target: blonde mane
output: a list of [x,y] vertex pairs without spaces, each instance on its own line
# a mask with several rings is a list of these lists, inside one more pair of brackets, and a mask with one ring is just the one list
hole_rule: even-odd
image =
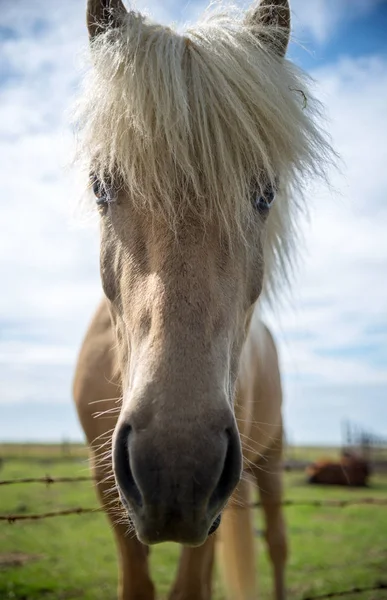
[[182,34],[150,22],[133,10],[123,17],[120,26],[108,28],[93,40],[91,48],[92,68],[87,76],[76,114],[79,131],[79,154],[103,182],[119,181],[135,205],[166,218],[172,227],[190,211],[195,213],[205,223],[216,217],[231,240],[235,226],[242,232],[253,217],[251,199],[252,183],[262,189],[270,182],[280,188],[267,222],[265,248],[266,278],[266,296],[278,289],[278,283],[287,278],[292,261],[298,209],[303,207],[303,186],[310,176],[323,175],[330,147],[319,124],[320,108],[308,90],[308,78],[288,61],[278,57],[268,43],[271,33],[266,24],[253,27],[232,9],[218,8],[207,13],[200,23]]

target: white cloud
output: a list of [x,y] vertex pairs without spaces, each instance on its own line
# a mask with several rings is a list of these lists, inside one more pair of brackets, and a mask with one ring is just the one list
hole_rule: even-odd
[[[305,253],[295,289],[293,307],[280,315],[280,325],[274,318],[270,319],[280,341],[284,370],[288,420],[292,421],[292,411],[299,412],[299,407],[313,402],[313,410],[321,411],[321,405],[329,412],[332,421],[339,422],[339,414],[353,415],[354,408],[350,392],[357,398],[356,411],[363,416],[368,411],[372,421],[370,402],[375,385],[381,385],[387,395],[387,168],[387,149],[383,135],[387,128],[387,107],[383,99],[387,97],[387,60],[381,56],[355,60],[346,59],[329,68],[315,73],[330,115],[333,143],[343,159],[342,174],[333,176],[333,184],[339,193],[333,194],[325,189],[317,189],[311,197],[312,211],[311,223],[305,227],[306,234]],[[340,398],[344,398],[345,410],[340,409]],[[386,418],[376,423],[380,431]],[[382,395],[379,388],[378,398],[380,402]],[[361,411],[361,393],[364,405]]]
[[352,20],[373,10],[377,4],[383,2],[383,0],[291,0],[296,40],[303,41],[303,32],[310,33],[318,43],[326,42],[331,35],[335,33],[341,23]]
[[345,60],[328,70],[317,73],[320,88],[329,109],[333,144],[343,158],[342,174],[333,176],[333,184],[339,193],[334,195],[326,189],[316,190],[311,198],[312,218],[310,225],[306,227],[306,251],[294,295],[298,312],[289,312],[283,319],[285,331],[312,332],[314,341],[304,339],[297,342],[302,357],[309,356],[308,367],[344,383],[349,375],[354,382],[367,376],[369,382],[380,380],[387,382],[387,369],[374,369],[357,361],[343,360],[333,370],[330,358],[324,360],[314,354],[314,349],[365,343],[365,329],[373,324],[386,323],[387,293],[386,277],[387,273],[387,171],[383,165],[387,165],[387,150],[382,132],[387,131],[387,107],[380,99],[387,96],[387,59],[372,58],[368,60]]
[[[68,129],[66,113],[77,84],[77,64],[82,46],[87,42],[84,24],[84,4],[75,0],[54,5],[41,0],[33,3],[7,3],[2,13],[3,21],[12,24],[17,32],[1,45],[6,77],[0,84],[1,118],[0,131],[1,210],[0,231],[0,279],[6,282],[0,297],[0,323],[9,322],[28,333],[33,330],[32,339],[23,339],[23,331],[11,345],[6,334],[0,341],[0,386],[5,390],[0,401],[49,398],[60,403],[69,399],[71,373],[81,338],[100,293],[98,270],[98,235],[95,229],[76,228],[71,220],[71,203],[80,193],[80,188],[65,169],[72,151],[71,135]],[[300,406],[305,407],[304,397],[315,384],[348,390],[341,396],[346,407],[351,404],[347,385],[370,387],[376,384],[387,387],[387,369],[365,354],[345,353],[345,347],[356,348],[372,343],[386,346],[387,270],[386,202],[387,188],[387,152],[384,137],[387,127],[387,59],[377,56],[360,59],[346,59],[316,73],[321,94],[328,106],[334,143],[345,162],[342,176],[335,175],[333,183],[340,193],[335,197],[326,189],[315,189],[310,203],[314,206],[311,224],[307,225],[304,263],[295,286],[293,307],[281,313],[280,321],[270,318],[281,345],[287,395],[287,414],[300,415]],[[327,38],[348,11],[348,1],[304,2],[292,0],[301,25],[321,41]],[[186,7],[172,0],[161,7],[157,3],[155,16],[165,22],[182,17],[191,20],[201,11],[205,3],[193,2]],[[362,0],[353,0],[353,14],[368,10],[371,4]],[[342,353],[330,354],[330,349],[344,348]],[[321,392],[318,402],[324,405],[324,396]],[[39,16],[39,36],[35,35]]]

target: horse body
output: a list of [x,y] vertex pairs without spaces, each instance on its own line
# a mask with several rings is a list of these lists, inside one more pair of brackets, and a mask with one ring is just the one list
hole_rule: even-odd
[[271,446],[274,440],[281,438],[282,424],[281,408],[282,404],[282,396],[277,353],[274,341],[270,332],[261,320],[259,304],[255,309],[241,354],[235,406],[235,412],[242,441],[244,436],[250,443],[245,445],[242,451],[246,460],[256,462],[259,455],[264,453]]
[[[113,527],[117,544],[120,568],[119,600],[153,600],[155,596],[147,565],[148,550],[128,529],[128,525],[122,520],[119,495],[112,478],[111,459],[112,433],[119,417],[122,390],[116,342],[107,301],[102,300],[91,323],[80,352],[74,382],[74,397],[79,417],[91,451],[91,463],[96,482],[96,489]],[[285,528],[281,505],[282,398],[278,359],[274,342],[269,331],[260,319],[260,312],[258,306],[252,318],[242,352],[235,401],[235,412],[242,443],[245,475],[250,474],[258,487],[266,521],[266,537],[274,572],[276,599],[285,598],[284,573],[287,548]],[[215,543],[219,546],[219,553],[223,567],[223,578],[231,600],[253,600],[256,592],[255,571],[256,567],[251,502],[251,484],[247,478],[243,478],[224,510],[219,531],[198,548],[183,547],[178,572],[169,600],[210,600]]]

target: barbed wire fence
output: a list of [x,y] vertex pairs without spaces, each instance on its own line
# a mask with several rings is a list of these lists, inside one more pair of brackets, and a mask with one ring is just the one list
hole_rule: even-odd
[[354,595],[361,595],[365,593],[379,591],[387,589],[387,584],[383,582],[376,582],[373,586],[358,587],[354,587],[346,590],[331,592],[316,595],[308,596],[310,595],[304,597],[303,600],[326,600],[332,598],[336,598]]
[[[363,497],[365,498],[321,500],[301,500],[285,499],[280,504],[285,507],[300,507],[344,509],[349,506],[360,505],[387,506],[387,498],[383,498]],[[15,513],[5,514],[0,514],[0,522],[6,522],[9,524],[13,524],[19,521],[35,521],[49,518],[76,515],[80,515],[100,513],[104,510],[102,507],[83,507],[79,507],[40,513],[19,514]],[[387,581],[376,581],[373,585],[362,587],[355,586],[344,590],[338,590],[320,594],[304,596],[303,600],[324,600],[354,596],[362,596],[367,593],[385,590],[387,598]],[[25,478],[0,480],[0,486],[20,484],[33,484],[37,483],[49,486],[60,483],[74,483],[90,481],[94,481],[93,477],[89,476],[67,477],[53,477],[46,475],[47,476],[36,478]],[[247,505],[250,508],[257,508],[261,506],[261,502],[255,502]]]
[[39,483],[43,483],[49,485],[55,483],[69,483],[89,481],[93,481],[95,479],[91,476],[65,477],[52,477],[48,475],[38,478],[24,478],[14,479],[0,480],[0,486],[18,484]]

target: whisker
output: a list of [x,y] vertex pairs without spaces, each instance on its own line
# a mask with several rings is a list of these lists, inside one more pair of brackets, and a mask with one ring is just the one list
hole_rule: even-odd
[[120,396],[118,397],[106,398],[92,401],[88,402],[88,405],[92,405],[104,402],[108,402],[115,401],[115,402],[119,401],[122,397]]

